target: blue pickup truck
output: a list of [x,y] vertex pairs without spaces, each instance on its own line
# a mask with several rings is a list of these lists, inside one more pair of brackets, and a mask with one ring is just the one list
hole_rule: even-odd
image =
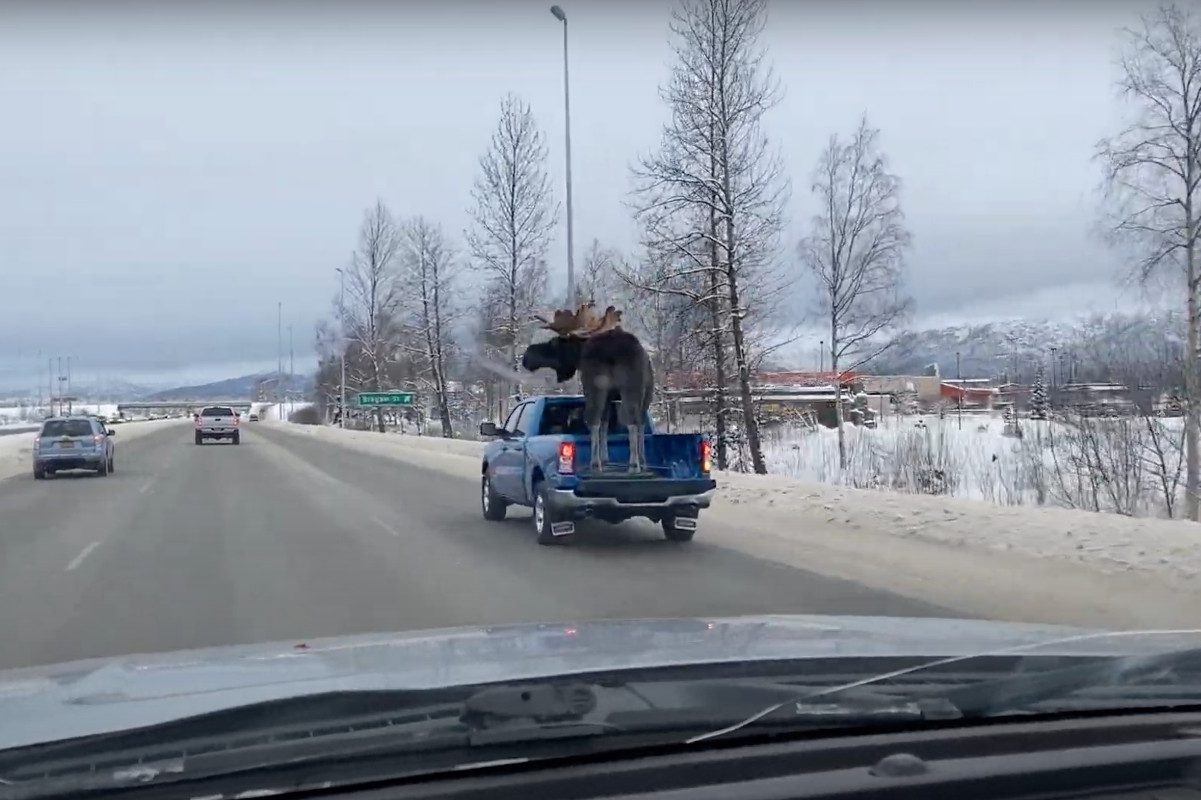
[[509,505],[533,506],[533,522],[540,545],[558,544],[572,537],[577,519],[591,517],[614,523],[640,516],[660,523],[668,540],[690,542],[696,530],[699,510],[709,507],[716,485],[710,474],[710,442],[701,434],[655,434],[649,414],[646,421],[646,472],[635,475],[627,474],[629,450],[628,433],[617,423],[615,406],[609,405],[609,462],[599,474],[590,473],[590,435],[584,419],[584,397],[563,395],[526,398],[511,411],[502,428],[490,422],[481,423],[480,434],[491,440],[485,448],[482,466],[481,501],[484,518],[495,521],[503,520]]

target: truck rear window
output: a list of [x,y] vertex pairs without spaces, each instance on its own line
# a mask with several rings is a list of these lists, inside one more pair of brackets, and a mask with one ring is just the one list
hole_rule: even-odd
[[[563,434],[577,436],[588,436],[590,432],[585,420],[583,401],[577,402],[549,402],[545,405],[539,427],[538,435],[550,435]],[[609,404],[609,413],[608,428],[611,433],[617,434],[626,432],[618,420],[617,407],[619,401]]]
[[55,420],[47,421],[44,425],[41,434],[44,437],[69,436],[92,436],[93,430],[90,420],[79,420]]
[[215,417],[226,416],[231,417],[235,415],[232,409],[227,407],[210,407],[204,409],[201,413],[202,416],[209,417]]

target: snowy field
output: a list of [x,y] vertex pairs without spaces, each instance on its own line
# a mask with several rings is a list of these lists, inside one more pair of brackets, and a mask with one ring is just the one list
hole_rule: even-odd
[[1177,505],[1183,492],[1183,474],[1180,470],[1181,420],[1137,418],[1072,420],[1072,424],[1021,419],[1021,438],[1005,434],[1006,422],[998,415],[964,414],[961,421],[952,411],[940,420],[937,414],[886,417],[876,429],[846,426],[848,469],[839,470],[837,431],[819,426],[815,431],[794,427],[764,432],[764,452],[769,472],[810,482],[918,494],[935,494],[1007,505],[1043,505],[1144,516],[1168,516],[1167,496]]

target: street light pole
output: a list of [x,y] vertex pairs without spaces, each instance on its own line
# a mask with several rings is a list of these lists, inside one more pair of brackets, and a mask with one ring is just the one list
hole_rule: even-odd
[[554,4],[550,10],[553,16],[563,23],[563,64],[564,86],[565,125],[566,196],[568,295],[568,307],[574,307],[576,296],[576,288],[574,264],[573,213],[570,106],[568,55],[568,28],[566,15],[560,6]]
[[341,356],[340,373],[340,398],[339,427],[346,428],[346,346],[344,304],[344,269],[336,268],[340,278],[339,310],[340,340],[340,352]]

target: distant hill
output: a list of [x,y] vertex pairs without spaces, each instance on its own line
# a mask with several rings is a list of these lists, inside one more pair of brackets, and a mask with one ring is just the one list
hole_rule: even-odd
[[[274,372],[250,374],[203,384],[175,387],[152,393],[145,399],[153,401],[165,401],[189,399],[201,400],[236,399],[251,399],[259,380],[276,378]],[[312,384],[312,376],[302,375],[295,375],[291,384],[287,386],[287,379],[285,375],[285,384],[290,391],[308,394]]]
[[1075,357],[1078,378],[1103,379],[1111,362],[1119,358],[1151,363],[1179,355],[1183,345],[1184,324],[1181,314],[1166,311],[1155,313],[1120,313],[1091,316],[1068,322],[1015,320],[932,329],[909,330],[900,335],[896,344],[868,366],[868,370],[881,374],[923,374],[928,366],[937,363],[944,378],[956,375],[956,352],[960,359],[960,368],[964,377],[1005,377],[1020,382],[1030,382],[1039,363],[1050,369],[1051,347],[1056,348],[1061,367],[1066,357]]

